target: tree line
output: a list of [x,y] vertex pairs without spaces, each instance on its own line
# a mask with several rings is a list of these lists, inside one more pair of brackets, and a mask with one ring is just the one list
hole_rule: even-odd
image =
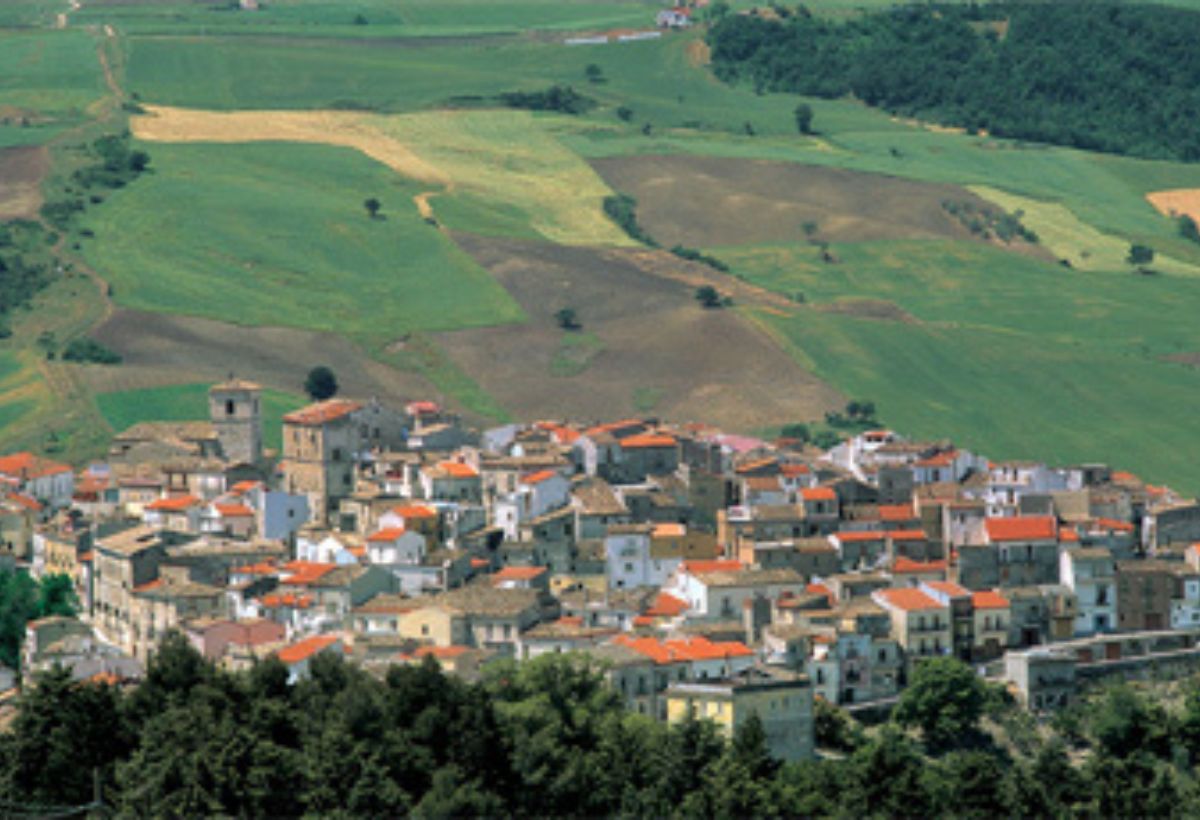
[[[1063,717],[1048,740],[1027,724],[1033,720],[956,660],[934,660],[906,692],[889,723],[867,729],[834,707],[818,704],[817,729],[822,744],[842,751],[821,761],[779,764],[767,754],[763,727],[750,719],[727,741],[710,722],[690,719],[669,727],[627,711],[593,665],[576,655],[549,655],[518,665],[506,661],[489,666],[477,684],[443,675],[432,660],[373,676],[331,654],[317,655],[308,678],[291,685],[284,665],[270,659],[240,673],[223,672],[204,660],[183,637],[173,633],[148,665],[145,681],[131,691],[101,683],[74,683],[62,669],[44,673],[21,695],[11,730],[0,736],[0,804],[7,813],[91,804],[96,787],[106,808],[137,816],[326,816],[582,816],[727,817],[770,816],[1159,816],[1200,811],[1194,768],[1200,753],[1200,695],[1194,689],[1177,713],[1124,686]],[[1007,730],[994,737],[979,722],[986,716]]]
[[1200,13],[1161,6],[1100,2],[1050,4],[912,5],[839,22],[813,17],[802,6],[778,20],[751,15],[728,15],[712,26],[708,34],[715,74],[728,82],[751,82],[756,89],[830,98],[851,95],[888,111],[1006,137],[1144,157],[1200,161],[1200,57],[1194,44],[1200,40]]

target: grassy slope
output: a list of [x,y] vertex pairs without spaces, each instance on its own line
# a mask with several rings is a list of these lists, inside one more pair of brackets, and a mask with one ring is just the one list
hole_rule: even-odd
[[[516,33],[527,30],[543,30],[633,27],[651,24],[659,4],[648,2],[588,2],[584,0],[351,0],[274,0],[258,11],[250,13],[208,7],[177,0],[167,3],[106,6],[87,4],[77,17],[82,22],[107,22],[133,34],[168,33],[278,35],[333,38],[434,37]],[[355,23],[360,16],[367,24]]]
[[1192,279],[1071,271],[988,248],[959,243],[914,241],[835,245],[840,264],[821,264],[810,246],[722,249],[723,258],[747,279],[783,293],[803,292],[812,307],[856,296],[891,301],[916,318],[914,322],[878,321],[805,309],[792,319],[763,317],[816,371],[849,394],[874,398],[887,422],[918,436],[949,435],[994,457],[1042,457],[1068,462],[1107,459],[1189,490],[1200,490],[1191,458],[1178,446],[1178,437],[1190,423],[1189,407],[1200,387],[1200,372],[1162,360],[1165,355],[1200,349],[1200,334],[1189,317],[1200,302],[1200,283]]
[[[278,324],[392,338],[405,332],[495,324],[521,320],[521,311],[503,290],[440,233],[420,220],[410,199],[420,189],[354,151],[323,146],[259,143],[235,146],[150,144],[155,172],[111,197],[109,203],[88,215],[87,224],[97,235],[84,249],[89,262],[113,281],[116,301],[133,308],[183,312],[247,324]],[[385,219],[369,220],[361,203],[372,195],[384,202]]]
[[[113,430],[122,431],[142,421],[173,421],[206,420],[208,411],[208,390],[211,385],[206,383],[180,385],[100,394],[97,398],[100,411]],[[282,416],[306,404],[302,397],[267,389],[263,394],[264,445],[279,449],[282,445]]]
[[99,98],[103,90],[103,79],[96,60],[94,40],[88,33],[77,31],[0,31],[0,105],[27,109],[49,117],[80,116],[86,107]]

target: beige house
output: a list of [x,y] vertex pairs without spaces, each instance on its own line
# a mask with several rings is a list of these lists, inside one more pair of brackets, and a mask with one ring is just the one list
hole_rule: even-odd
[[134,589],[149,583],[158,577],[159,567],[166,555],[166,543],[161,532],[150,526],[138,526],[97,541],[94,547],[94,624],[105,637],[131,652],[135,642],[134,629],[134,604],[132,598]]
[[949,654],[953,648],[950,607],[917,588],[891,588],[876,591],[872,596],[873,600],[889,612],[892,622],[891,635],[905,652],[910,663],[919,658]]
[[188,621],[199,618],[218,618],[224,614],[224,591],[220,588],[190,581],[182,569],[164,567],[163,575],[154,580],[133,588],[130,600],[129,636],[132,642],[124,647],[139,660],[146,661],[166,632],[182,627]]

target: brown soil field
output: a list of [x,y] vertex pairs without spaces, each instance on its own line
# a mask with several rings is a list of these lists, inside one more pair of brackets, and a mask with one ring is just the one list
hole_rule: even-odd
[[35,218],[42,203],[40,184],[49,167],[49,153],[45,147],[15,147],[0,150],[0,220],[23,218]]
[[247,327],[194,317],[119,309],[90,335],[122,355],[125,361],[118,367],[85,369],[90,386],[98,393],[225,378],[231,372],[274,389],[300,394],[308,369],[323,363],[335,370],[342,395],[358,398],[377,397],[393,404],[436,395],[436,391],[420,376],[393,368],[372,359],[335,334],[276,327]]
[[805,240],[804,223],[817,223],[816,237],[829,241],[940,238],[971,240],[973,235],[941,207],[943,199],[972,203],[982,209],[991,208],[984,200],[959,186],[918,182],[890,176],[784,162],[685,156],[641,156],[597,159],[591,164],[611,187],[637,198],[637,221],[663,246],[708,247]]
[[1153,207],[1166,216],[1175,217],[1187,215],[1200,224],[1200,189],[1175,189],[1149,193],[1145,197]]
[[[456,363],[517,418],[560,417],[587,420],[647,412],[678,421],[700,419],[732,429],[745,430],[820,417],[825,410],[844,405],[844,397],[803,369],[768,337],[735,310],[704,310],[693,298],[693,288],[681,280],[648,272],[641,251],[556,246],[546,243],[455,234],[456,241],[507,288],[531,319],[527,325],[459,331],[438,335],[438,341]],[[586,370],[575,375],[551,376],[552,361],[563,353],[566,333],[558,327],[553,314],[564,306],[576,309],[583,333],[598,339],[599,351],[587,357]]]

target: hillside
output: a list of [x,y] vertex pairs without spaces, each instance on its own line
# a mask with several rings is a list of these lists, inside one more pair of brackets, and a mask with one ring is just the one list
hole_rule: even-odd
[[[49,273],[30,310],[9,312],[13,336],[0,342],[4,446],[29,445],[79,458],[96,453],[123,416],[105,410],[151,390],[183,391],[234,368],[293,398],[306,368],[328,359],[349,391],[401,399],[422,394],[442,399],[479,421],[529,416],[652,413],[758,432],[820,417],[852,396],[874,400],[884,421],[916,436],[947,433],[996,457],[1047,456],[1068,462],[1107,459],[1152,479],[1200,491],[1179,441],[1198,390],[1200,337],[1191,320],[1200,299],[1200,246],[1182,236],[1170,209],[1200,188],[1200,167],[999,138],[935,125],[922,121],[977,111],[873,98],[902,117],[842,95],[861,75],[797,95],[755,91],[791,88],[781,62],[722,46],[734,30],[774,37],[816,36],[833,48],[850,35],[904,34],[906,26],[956,27],[958,38],[998,60],[1015,46],[1033,6],[865,17],[832,0],[778,23],[732,14],[712,30],[714,67],[702,31],[668,32],[657,39],[568,47],[566,37],[652,25],[656,4],[598,2],[416,2],[283,0],[251,13],[205,3],[92,1],[73,11],[48,0],[24,0],[3,13],[0,147],[0,199],[9,214],[39,221],[49,239],[27,258]],[[127,149],[149,156],[148,169],[108,185],[83,186],[76,171],[97,167],[95,140],[128,132]],[[125,357],[120,366],[66,364],[48,351],[88,333]],[[637,220],[661,248],[643,248],[604,215],[603,201],[619,194],[632,197]],[[503,105],[558,87],[587,101],[577,113],[521,110]],[[731,307],[706,311],[692,295],[705,284],[732,298]],[[1130,152],[1185,157],[1181,139],[1162,131],[1163,143]],[[1125,261],[1133,243],[1153,248],[1152,275]],[[567,306],[579,314],[582,333],[563,332],[553,316]],[[801,101],[813,110],[812,134],[798,134],[794,111]],[[1046,26],[1067,25],[1083,10],[1056,7]],[[1173,89],[1190,68],[1180,60],[1162,81]],[[1167,12],[1125,9],[1111,23]],[[1010,23],[1003,38],[985,34],[1001,15]],[[1179,32],[1194,24],[1195,12],[1176,11]],[[672,248],[721,263],[712,267],[668,252]],[[368,197],[383,203],[378,219],[363,208]],[[1124,86],[1098,102],[1118,106]]]

